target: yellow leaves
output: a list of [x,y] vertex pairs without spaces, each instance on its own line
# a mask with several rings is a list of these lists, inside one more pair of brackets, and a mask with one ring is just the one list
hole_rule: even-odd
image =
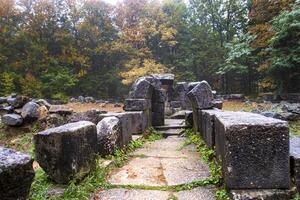
[[270,77],[268,77],[264,78],[264,79],[260,81],[258,85],[262,92],[263,91],[271,91],[275,89],[276,87],[276,81]]
[[175,37],[177,33],[177,30],[175,28],[167,26],[166,24],[162,24],[162,26],[161,24],[159,28],[161,35],[161,40],[171,46],[175,46],[177,43],[177,42]]
[[31,73],[27,73],[24,78],[23,78],[20,80],[22,92],[22,94],[29,96],[36,97],[41,97],[42,95],[42,82],[34,77]]
[[143,76],[158,73],[165,73],[167,70],[167,68],[162,64],[156,62],[155,60],[151,59],[146,59],[142,61],[139,59],[132,59],[125,65],[128,70],[129,71],[123,72],[121,72],[120,75],[123,78],[122,83],[125,85],[129,85],[133,83],[137,78]]

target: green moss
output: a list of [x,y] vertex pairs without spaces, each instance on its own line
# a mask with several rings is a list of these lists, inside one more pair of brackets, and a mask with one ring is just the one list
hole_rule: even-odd
[[293,121],[289,122],[290,134],[291,135],[300,136],[300,120],[296,121]]

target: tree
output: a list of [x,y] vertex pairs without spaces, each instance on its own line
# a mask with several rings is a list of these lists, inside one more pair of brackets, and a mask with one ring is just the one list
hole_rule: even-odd
[[299,91],[300,87],[300,45],[300,6],[296,5],[291,11],[286,11],[275,17],[272,21],[272,26],[273,36],[271,39],[267,50],[270,55],[268,61],[270,65],[268,69],[268,73],[276,80],[278,92],[295,92]]

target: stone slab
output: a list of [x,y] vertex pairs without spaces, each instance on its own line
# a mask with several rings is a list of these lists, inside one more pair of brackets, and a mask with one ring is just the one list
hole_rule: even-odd
[[187,190],[178,192],[174,194],[177,198],[179,200],[215,200],[214,192],[215,188],[207,187],[199,187],[191,190]]
[[291,174],[293,178],[293,180],[296,186],[298,191],[300,191],[300,137],[298,136],[290,136],[290,152],[291,170]]
[[242,112],[228,112],[221,112],[216,115],[216,121],[215,125],[216,129],[216,146],[217,154],[222,158],[222,166],[225,184],[230,189],[284,189],[290,187],[289,145],[289,132],[287,122],[266,117],[257,114]]
[[170,192],[165,191],[145,190],[122,189],[110,189],[108,190],[103,190],[98,192],[94,195],[93,199],[114,200],[168,200],[169,196],[170,196]]

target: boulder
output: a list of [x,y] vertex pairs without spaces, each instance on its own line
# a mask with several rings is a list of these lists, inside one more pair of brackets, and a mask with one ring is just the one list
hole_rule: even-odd
[[48,128],[52,128],[60,126],[66,123],[67,120],[66,120],[64,116],[54,113],[55,114],[49,114],[46,119],[47,126]]
[[298,136],[290,136],[290,152],[291,170],[291,174],[292,176],[298,192],[300,191],[300,137]]
[[222,159],[222,168],[225,184],[228,189],[288,189],[290,185],[289,147],[289,131],[287,122],[281,120],[270,118],[257,114],[242,112],[233,112],[228,111],[224,112],[215,113],[215,138],[217,155]]
[[202,81],[194,87],[191,91],[187,93],[187,95],[192,105],[193,109],[208,109],[213,107],[213,94],[210,86],[206,81]]
[[25,200],[28,198],[30,190],[35,174],[32,165],[34,160],[30,156],[7,148],[0,147],[0,199],[7,200],[13,200],[17,199],[21,200]]
[[50,113],[55,113],[63,115],[67,115],[72,114],[73,110],[64,105],[51,105],[50,109],[49,110]]
[[95,162],[97,146],[97,132],[96,125],[91,122],[83,121],[71,123],[58,127],[46,130],[35,135],[34,136],[35,153],[37,162],[49,176],[54,181],[57,183],[65,184],[74,179],[80,179],[89,173],[95,166]]
[[29,102],[30,99],[28,97],[24,96],[21,96],[19,95],[14,98],[8,98],[7,101],[9,104],[10,105],[15,108],[20,108],[24,106],[27,102]]
[[126,111],[142,111],[147,110],[151,108],[151,103],[149,99],[127,99],[125,100],[124,109]]
[[10,126],[21,126],[23,123],[23,119],[20,115],[16,114],[7,114],[2,116],[2,121],[5,125]]
[[96,100],[92,97],[85,97],[84,100],[84,102],[89,103],[94,103],[95,101]]
[[117,149],[121,147],[122,139],[122,128],[120,120],[116,117],[107,117],[103,119],[97,124],[97,145],[98,153],[102,156],[113,154]]
[[51,104],[47,101],[44,99],[38,99],[40,100],[36,100],[35,103],[39,104],[41,106],[47,106],[45,107],[49,110],[51,106]]
[[21,115],[25,121],[33,121],[38,119],[40,115],[40,109],[39,111],[40,106],[36,103],[32,102],[27,102],[29,103],[26,103],[22,109]]
[[8,103],[7,102],[7,98],[3,97],[0,97],[0,104]]
[[95,124],[96,124],[101,120],[100,115],[101,114],[105,113],[105,111],[102,111],[94,109],[92,110],[91,110],[84,112],[77,113],[73,113],[67,116],[67,122],[69,123],[81,121],[89,121],[94,123]]
[[79,96],[78,99],[80,103],[84,103],[85,102],[85,98],[83,96]]
[[46,119],[49,113],[49,112],[46,106],[42,105],[38,108],[38,120],[42,120]]
[[5,106],[1,108],[0,109],[0,114],[4,114],[13,113],[14,112],[14,108],[11,106]]

